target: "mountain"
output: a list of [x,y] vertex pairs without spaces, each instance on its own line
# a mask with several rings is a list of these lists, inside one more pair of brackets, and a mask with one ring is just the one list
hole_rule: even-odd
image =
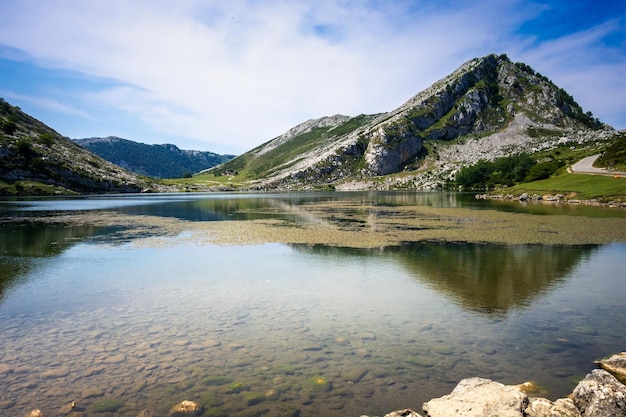
[[151,145],[136,142],[116,137],[76,139],[74,141],[104,159],[137,174],[157,178],[181,178],[205,170],[232,159],[235,155],[220,155],[212,152],[181,150],[173,144]]
[[160,190],[160,187],[97,156],[63,136],[41,122],[21,111],[20,107],[15,107],[0,98],[0,195],[25,195],[83,193],[111,193],[138,192],[150,190]]
[[[392,112],[352,117],[339,115],[306,121],[283,134],[211,170],[214,175],[237,174],[240,179],[249,181],[257,188],[305,189],[325,186],[336,189],[381,188],[402,188],[402,184],[395,186],[388,182],[399,181],[405,183],[406,188],[439,188],[453,177],[460,167],[483,159],[487,160],[517,152],[534,152],[570,142],[605,140],[612,137],[614,130],[598,121],[589,111],[585,113],[569,94],[525,64],[511,62],[507,55],[492,55],[467,61],[454,72],[413,97]],[[378,177],[404,172],[413,173],[382,181]]]

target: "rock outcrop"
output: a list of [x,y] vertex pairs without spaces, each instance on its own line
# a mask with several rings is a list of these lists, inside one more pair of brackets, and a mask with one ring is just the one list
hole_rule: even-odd
[[618,381],[615,377],[608,372],[602,369],[597,369],[588,374],[583,381],[580,382],[574,390],[573,395],[574,403],[584,417],[622,417],[626,416],[626,386]]
[[524,415],[527,417],[582,417],[579,411],[576,407],[572,399],[569,398],[559,399],[553,402],[544,398],[531,398],[527,407],[524,411]]
[[[525,64],[512,62],[504,55],[492,55],[468,61],[452,73],[410,99],[395,110],[385,113],[352,117],[338,115],[310,120],[215,169],[213,173],[243,172],[247,178],[255,178],[255,188],[304,188],[325,185],[340,188],[349,181],[347,188],[387,189],[392,188],[428,189],[439,188],[463,166],[484,159],[489,160],[516,152],[533,152],[557,146],[564,141],[599,141],[607,139],[603,132],[614,131],[581,109],[570,95]],[[370,178],[419,169],[424,171],[409,180],[403,177],[403,184],[384,183]]]
[[510,417],[523,417],[524,410],[528,404],[528,397],[520,389],[482,378],[470,378],[462,380],[450,394],[427,402],[423,406],[423,410],[429,417],[485,417],[489,416]]
[[626,384],[626,352],[621,352],[610,357],[596,362],[595,361],[596,365],[612,374],[616,378],[623,384]]
[[407,164],[415,159],[415,158],[422,149],[423,139],[410,128],[403,126],[388,125],[382,126],[367,134],[369,143],[364,156],[366,167],[363,171],[370,175],[386,175],[392,173],[397,172]]
[[[579,383],[568,398],[563,398],[553,401],[543,398],[528,397],[524,390],[528,384],[509,386],[483,378],[470,378],[462,380],[450,394],[429,401],[423,404],[424,417],[626,417],[626,386],[606,369],[595,369]],[[624,362],[626,351],[595,363],[600,366],[612,368],[615,374],[622,375],[624,371]],[[405,409],[388,413],[385,417],[423,417],[419,413],[410,409]]]

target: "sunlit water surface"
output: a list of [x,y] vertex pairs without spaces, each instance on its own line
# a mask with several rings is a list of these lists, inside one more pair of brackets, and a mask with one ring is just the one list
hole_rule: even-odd
[[[533,379],[543,390],[539,394],[553,399],[567,394],[593,366],[593,360],[626,349],[626,288],[623,271],[626,245],[621,243],[599,246],[564,246],[419,243],[375,250],[274,244],[254,246],[201,246],[173,240],[171,245],[148,247],[129,242],[108,242],[106,230],[88,227],[6,225],[0,229],[0,415],[22,415],[36,407],[53,416],[73,400],[84,415],[135,416],[145,408],[160,416],[184,399],[204,404],[207,416],[339,416],[380,415],[405,406],[419,410],[424,401],[450,392],[461,378],[479,376],[514,385]],[[177,195],[4,202],[0,215],[14,215],[27,211],[112,209],[134,214],[153,214],[205,221],[254,218],[254,208],[276,199],[292,204],[326,196],[183,196]],[[448,197],[431,196],[409,204],[450,204]],[[471,199],[455,198],[453,204],[485,208]],[[370,194],[367,198],[394,198]],[[365,198],[358,193],[345,198]]]

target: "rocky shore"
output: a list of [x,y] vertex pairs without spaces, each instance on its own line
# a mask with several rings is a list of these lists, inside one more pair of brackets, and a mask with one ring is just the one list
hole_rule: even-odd
[[589,200],[571,199],[562,194],[550,195],[544,195],[523,193],[518,195],[510,194],[492,194],[484,193],[482,194],[476,194],[474,198],[481,200],[501,200],[538,203],[555,204],[587,205],[590,206],[602,207],[621,208],[626,208],[626,201],[612,201],[604,202],[593,199]]
[[[576,387],[568,397],[551,401],[547,399],[534,397],[528,393],[533,391],[534,383],[528,382],[518,385],[506,385],[487,379],[475,377],[462,380],[451,393],[424,403],[422,409],[423,415],[411,409],[398,410],[385,415],[385,417],[626,417],[626,351],[596,362],[599,368],[591,371]],[[186,400],[172,406],[166,417],[201,417],[205,411],[204,407],[193,401]],[[62,411],[63,415],[86,416],[85,411],[72,402]],[[34,409],[23,417],[47,417],[38,409]],[[157,417],[148,408],[140,411],[137,417]],[[97,413],[115,411],[115,406],[110,404],[107,409],[103,404],[102,410],[98,409]]]
[[400,410],[389,413],[384,417],[559,417],[626,417],[626,351],[596,362],[600,369],[593,369],[576,387],[568,397],[553,401],[543,398],[536,398],[528,395],[527,391],[532,387],[532,382],[514,386],[508,386],[488,379],[478,378],[470,378],[462,380],[451,393],[440,398],[433,399],[423,404],[423,415],[410,409]]

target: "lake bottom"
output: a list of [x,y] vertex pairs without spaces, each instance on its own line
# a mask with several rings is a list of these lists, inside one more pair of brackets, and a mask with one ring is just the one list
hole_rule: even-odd
[[[258,246],[212,246],[176,245],[160,247],[79,243],[58,256],[32,259],[21,270],[19,283],[5,291],[0,310],[0,414],[21,415],[36,407],[52,416],[76,400],[76,410],[89,415],[135,416],[144,408],[159,416],[184,399],[204,404],[206,416],[338,416],[381,415],[406,406],[420,411],[423,401],[449,393],[461,379],[478,375],[511,385],[535,380],[542,395],[553,399],[567,395],[593,366],[592,360],[624,349],[623,330],[626,326],[625,287],[619,273],[626,246],[621,244],[593,247],[556,247],[453,244],[425,244],[367,250],[270,244]],[[25,259],[4,257],[2,263],[21,264]],[[540,256],[540,268],[528,266]],[[483,265],[488,258],[491,269]]]

